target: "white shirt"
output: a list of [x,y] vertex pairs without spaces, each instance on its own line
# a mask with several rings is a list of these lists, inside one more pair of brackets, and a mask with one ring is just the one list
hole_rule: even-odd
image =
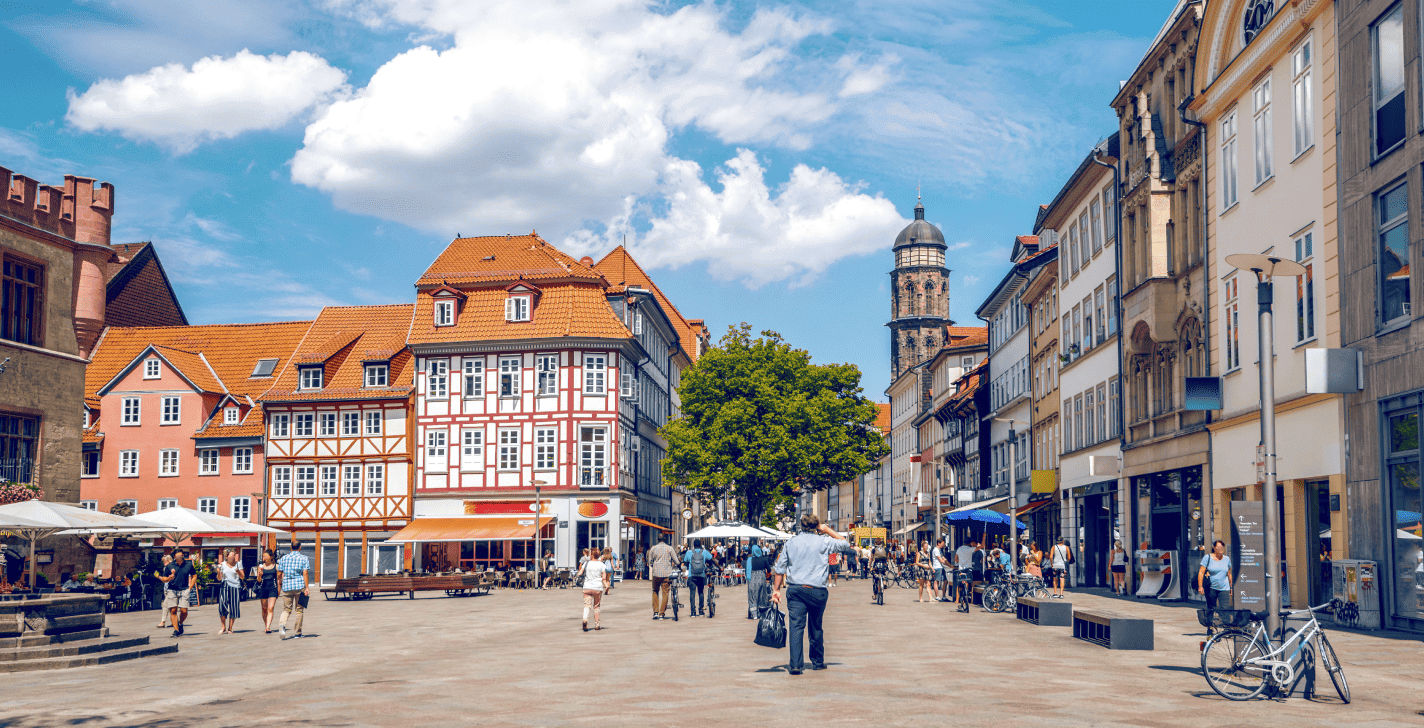
[[603,562],[598,560],[590,560],[584,567],[584,577],[583,588],[587,590],[596,590],[600,591],[604,589],[603,576],[607,568]]
[[931,556],[932,567],[937,570],[943,570],[944,566],[942,559],[942,550],[938,547],[934,547]]
[[962,569],[967,569],[972,568],[972,559],[975,548],[966,544],[961,546],[956,549],[957,568]]
[[1051,557],[1052,568],[1056,570],[1066,569],[1066,562],[1068,551],[1068,546],[1061,544],[1057,544],[1052,548]]

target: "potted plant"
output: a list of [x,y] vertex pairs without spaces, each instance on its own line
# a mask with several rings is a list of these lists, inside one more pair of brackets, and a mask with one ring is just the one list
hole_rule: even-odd
[[37,499],[43,499],[44,493],[40,487],[34,484],[19,483],[7,480],[0,483],[0,505],[22,502]]

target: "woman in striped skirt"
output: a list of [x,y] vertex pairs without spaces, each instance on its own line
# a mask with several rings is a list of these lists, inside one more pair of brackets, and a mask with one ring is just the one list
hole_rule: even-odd
[[222,578],[218,601],[218,611],[222,628],[219,634],[232,634],[236,619],[240,617],[241,583],[244,575],[235,550],[227,549],[218,565]]

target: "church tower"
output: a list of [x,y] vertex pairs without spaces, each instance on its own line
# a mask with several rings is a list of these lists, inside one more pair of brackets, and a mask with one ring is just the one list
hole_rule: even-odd
[[898,234],[894,244],[895,268],[890,274],[892,298],[891,320],[886,324],[891,330],[892,380],[897,379],[910,368],[930,358],[945,344],[946,328],[954,324],[949,318],[949,296],[948,283],[950,270],[945,267],[946,244],[941,231],[926,221],[923,204],[917,202],[914,221]]

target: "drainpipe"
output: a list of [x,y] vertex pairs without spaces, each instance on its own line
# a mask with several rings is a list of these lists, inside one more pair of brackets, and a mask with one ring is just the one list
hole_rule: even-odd
[[[1094,164],[1110,169],[1113,175],[1114,205],[1113,218],[1115,241],[1115,278],[1119,286],[1118,296],[1112,303],[1118,325],[1116,348],[1119,367],[1118,425],[1120,454],[1119,459],[1119,494],[1128,508],[1122,509],[1128,513],[1127,527],[1121,530],[1125,533],[1136,533],[1135,523],[1131,523],[1131,506],[1134,502],[1130,488],[1130,480],[1122,474],[1128,422],[1125,413],[1128,391],[1127,373],[1122,366],[1124,352],[1125,324],[1121,301],[1126,292],[1122,276],[1123,247],[1125,243],[1122,233],[1122,213],[1120,168],[1115,164],[1110,164],[1100,159],[1100,154],[1106,151],[1105,145],[1096,150],[1091,159]],[[1131,592],[1135,591],[1135,566],[1132,562],[1135,555],[1134,543],[1129,542],[1124,550],[1128,556],[1128,566],[1124,581],[1125,589]]]

